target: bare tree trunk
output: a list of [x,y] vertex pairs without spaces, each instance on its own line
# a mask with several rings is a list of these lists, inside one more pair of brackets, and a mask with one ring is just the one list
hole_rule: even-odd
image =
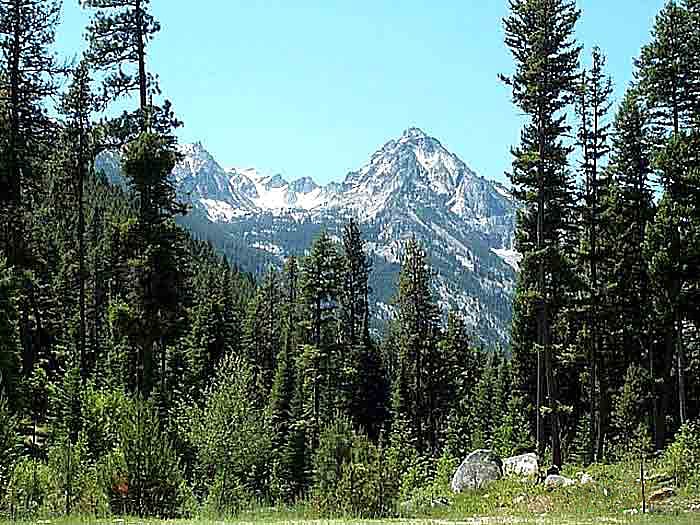
[[137,42],[138,65],[139,75],[139,84],[140,108],[143,114],[141,118],[145,118],[148,104],[147,97],[147,81],[145,61],[145,49],[143,29],[143,11],[141,5],[141,0],[136,0],[136,4],[137,36],[136,34]]

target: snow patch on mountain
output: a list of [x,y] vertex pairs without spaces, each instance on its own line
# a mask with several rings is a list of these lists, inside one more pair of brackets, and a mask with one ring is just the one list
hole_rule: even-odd
[[516,271],[519,271],[519,266],[522,260],[522,254],[512,249],[502,248],[491,248],[491,251],[506,262],[510,266]]
[[[304,255],[312,240],[323,228],[339,242],[342,229],[351,217],[359,221],[375,270],[371,276],[376,316],[387,320],[393,311],[392,300],[398,280],[398,271],[406,240],[414,236],[424,245],[437,275],[435,292],[441,307],[458,311],[485,341],[507,343],[510,313],[506,306],[512,299],[520,257],[513,249],[517,205],[508,188],[478,175],[437,140],[417,128],[409,128],[399,137],[385,143],[358,170],[348,173],[342,181],[319,186],[310,176],[289,180],[278,173],[247,167],[222,168],[200,143],[181,146],[182,159],[172,172],[179,198],[192,205],[194,219],[187,224],[205,238],[216,238],[218,247],[234,260],[245,261],[244,271],[258,272],[272,264],[279,265],[288,255]],[[111,180],[119,178],[119,154],[104,153],[101,166]],[[211,237],[207,228],[218,232]]]

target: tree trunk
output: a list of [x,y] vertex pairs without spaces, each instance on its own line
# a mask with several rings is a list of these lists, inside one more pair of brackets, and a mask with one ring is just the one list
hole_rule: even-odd
[[682,321],[679,308],[677,308],[676,314],[677,364],[676,362],[677,370],[679,403],[679,414],[681,426],[687,422],[687,404],[685,386],[685,360],[683,344],[683,332]]
[[80,370],[81,384],[85,385],[87,378],[86,339],[86,287],[85,264],[86,251],[85,242],[85,220],[84,197],[84,187],[86,176],[86,160],[85,149],[86,148],[85,139],[86,129],[81,129],[79,137],[78,178],[77,182],[78,220],[79,268],[79,338]]
[[147,81],[145,61],[145,49],[143,29],[143,11],[141,5],[141,0],[136,0],[136,5],[135,7],[136,13],[137,28],[136,33],[139,77],[140,107],[144,121],[144,130],[146,129],[145,124],[146,113],[148,105],[147,95]]

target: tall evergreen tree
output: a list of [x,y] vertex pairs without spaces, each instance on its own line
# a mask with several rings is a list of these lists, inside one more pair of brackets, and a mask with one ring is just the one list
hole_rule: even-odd
[[300,357],[304,364],[301,368],[299,381],[306,386],[309,392],[313,424],[312,449],[317,445],[321,426],[331,419],[339,408],[339,397],[336,388],[339,383],[340,359],[337,318],[339,305],[339,298],[341,262],[337,247],[325,230],[313,243],[310,254],[303,261],[299,287],[304,319],[302,321],[306,332],[304,340],[308,344]]
[[437,418],[434,396],[438,388],[438,370],[446,365],[437,351],[439,336],[438,310],[432,291],[433,275],[426,252],[413,237],[407,241],[403,257],[396,300],[397,312],[397,336],[398,370],[394,380],[392,406],[394,417],[405,421],[412,434],[410,441],[415,443],[419,453],[432,453],[436,451],[438,437]]
[[81,0],[84,6],[95,10],[94,16],[88,29],[88,41],[89,45],[88,56],[92,64],[107,75],[105,81],[105,100],[111,100],[137,92],[139,97],[139,107],[143,117],[150,105],[149,96],[158,90],[154,76],[147,71],[147,48],[154,35],[160,31],[160,25],[150,13],[150,0]]
[[[18,207],[25,195],[30,195],[36,184],[34,161],[48,139],[47,133],[51,129],[43,102],[57,91],[55,76],[59,71],[51,49],[53,44],[60,11],[60,2],[52,0],[1,0],[0,5],[0,48],[3,74],[0,78],[0,90],[3,100],[1,121],[6,129],[2,141],[2,161],[0,165],[0,212],[7,206]],[[5,249],[14,265],[15,250],[7,244],[12,240],[11,231],[4,232]],[[10,209],[10,215],[3,217],[2,223],[7,228],[17,227],[17,218]],[[15,233],[21,233],[21,227]]]
[[[689,253],[686,245],[688,233],[694,228],[685,222],[688,215],[687,200],[692,193],[692,165],[675,156],[681,154],[693,156],[694,142],[692,134],[696,118],[698,85],[697,63],[700,59],[697,43],[697,6],[692,2],[670,2],[665,5],[655,20],[651,42],[643,47],[637,66],[640,92],[649,108],[653,122],[657,127],[657,147],[656,166],[662,179],[664,192],[648,242],[650,247],[649,264],[653,281],[663,292],[656,306],[663,324],[664,340],[663,360],[659,374],[662,384],[659,402],[659,414],[656,419],[658,425],[663,426],[662,418],[667,417],[674,397],[678,399],[678,421],[686,420],[683,325],[686,315],[683,304],[684,288],[688,286],[684,272],[678,267]],[[675,362],[675,387],[672,363]],[[657,431],[657,446],[660,437]],[[659,248],[666,254],[658,253]]]
[[606,58],[598,47],[593,47],[590,71],[583,71],[578,107],[580,123],[579,132],[579,140],[582,151],[582,175],[583,195],[580,211],[581,230],[580,257],[585,277],[585,295],[583,307],[585,331],[588,335],[586,356],[588,363],[590,406],[589,404],[590,443],[596,445],[589,456],[594,460],[600,457],[602,452],[602,421],[603,415],[599,410],[599,352],[600,340],[599,329],[602,325],[598,311],[600,301],[599,278],[599,251],[602,205],[606,182],[602,178],[603,168],[602,164],[610,151],[609,138],[610,124],[607,119],[611,104],[610,98],[613,90],[612,81],[604,72]]
[[85,190],[88,175],[91,169],[94,149],[91,118],[96,105],[96,100],[91,90],[89,69],[86,62],[81,62],[75,70],[72,83],[62,102],[62,111],[68,120],[64,129],[67,155],[65,168],[73,182],[74,195],[77,206],[78,279],[79,295],[79,324],[78,345],[80,357],[79,364],[80,375],[84,384],[88,373],[86,330],[86,256],[86,227]]
[[520,273],[527,275],[519,279],[515,300],[534,300],[534,304],[518,313],[536,316],[536,340],[513,340],[514,355],[525,353],[533,346],[538,349],[537,378],[544,372],[544,382],[539,379],[536,397],[537,437],[540,453],[543,446],[541,415],[542,403],[539,385],[545,384],[547,403],[550,413],[553,464],[562,463],[554,349],[557,334],[552,333],[553,322],[559,313],[567,295],[570,277],[564,243],[570,235],[573,195],[568,159],[571,149],[564,140],[570,129],[565,114],[573,100],[578,76],[577,72],[580,49],[573,36],[575,26],[581,14],[571,0],[510,0],[510,15],[504,20],[506,45],[510,48],[516,63],[516,71],[510,78],[502,77],[512,88],[514,103],[529,117],[521,135],[521,145],[513,150],[514,160],[511,178],[516,196],[526,205],[517,225],[519,230],[528,229],[527,235],[520,235],[518,249],[524,255]]
[[693,49],[693,43],[696,38],[697,26],[693,27],[693,21],[688,10],[674,0],[670,0],[657,15],[652,32],[652,41],[642,48],[640,57],[636,62],[639,87],[650,110],[650,117],[655,124],[676,134],[690,124],[693,108],[693,93],[696,93],[692,72],[698,59],[697,49]]
[[682,132],[673,136],[658,158],[657,164],[669,182],[646,240],[646,250],[652,284],[658,293],[658,304],[665,328],[665,348],[663,373],[664,385],[661,398],[661,410],[665,415],[673,396],[672,363],[675,364],[676,388],[678,403],[678,422],[682,424],[688,420],[685,347],[684,326],[687,322],[698,324],[697,291],[699,283],[700,253],[700,165],[700,133],[694,132],[687,134]]
[[275,374],[277,356],[281,349],[281,336],[282,306],[279,273],[272,268],[265,276],[256,296],[249,306],[244,332],[244,340],[246,347],[246,352],[252,368],[255,381],[258,389],[260,403],[266,403],[270,394]]
[[[655,357],[650,304],[651,298],[647,265],[643,252],[648,227],[654,216],[653,192],[651,187],[653,146],[649,117],[636,89],[629,89],[623,100],[615,119],[610,166],[608,170],[609,182],[604,198],[600,250],[600,266],[602,293],[600,304],[601,321],[606,328],[606,336],[600,340],[604,344],[600,358],[601,383],[608,386],[601,389],[601,405],[598,439],[599,452],[604,440],[603,433],[611,404],[611,394],[621,386],[620,381],[631,363],[639,365],[647,364],[652,378],[658,365]],[[657,420],[656,425],[661,432],[663,425]]]
[[180,298],[183,284],[182,261],[185,257],[182,245],[182,232],[172,222],[174,216],[185,212],[186,208],[177,199],[174,186],[170,177],[177,157],[169,138],[151,133],[145,133],[127,147],[123,162],[124,175],[137,196],[138,218],[134,229],[135,251],[130,270],[132,277],[132,286],[129,301],[136,309],[130,320],[129,334],[138,349],[133,363],[135,388],[146,397],[156,385],[158,374],[156,354],[160,352],[161,362],[160,379],[164,380],[163,368],[166,360],[166,344],[174,332],[181,317],[183,304]]
[[356,428],[361,429],[373,438],[377,438],[386,417],[385,409],[388,393],[384,371],[378,349],[371,339],[369,331],[370,307],[369,307],[371,260],[367,254],[360,230],[355,220],[351,219],[343,230],[343,267],[341,272],[342,286],[340,296],[340,343],[344,350],[341,355],[345,362],[342,367],[344,398],[343,403],[346,407]]

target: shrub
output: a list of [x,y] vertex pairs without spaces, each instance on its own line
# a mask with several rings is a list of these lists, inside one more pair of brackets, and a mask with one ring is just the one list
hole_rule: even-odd
[[401,500],[404,507],[414,511],[431,509],[437,502],[447,502],[453,497],[450,488],[451,479],[459,462],[446,451],[438,460],[431,457],[416,458],[401,478]]
[[396,499],[398,485],[395,481],[395,469],[390,466],[390,461],[381,448],[373,443],[364,435],[356,435],[348,419],[340,417],[322,432],[319,445],[314,458],[314,482],[312,492],[312,500],[317,509],[324,515],[343,515],[361,518],[377,518],[395,515]]
[[245,501],[266,499],[269,484],[270,434],[264,412],[255,406],[250,393],[252,373],[247,362],[242,358],[230,357],[224,360],[217,373],[214,383],[205,396],[204,408],[191,408],[185,422],[188,427],[187,436],[196,453],[202,469],[201,476],[210,493],[207,502],[210,511],[224,515],[235,514]]
[[69,446],[67,441],[61,442],[50,448],[48,454],[48,468],[51,475],[51,490],[44,504],[44,512],[49,515],[63,515],[67,507],[67,499],[70,494],[70,505],[71,513],[83,515],[102,516],[108,515],[110,510],[108,496],[99,484],[95,467],[87,462],[87,442],[84,434],[81,434],[77,442]]
[[52,474],[47,465],[37,459],[29,458],[23,458],[15,464],[10,477],[5,496],[5,505],[12,520],[25,519],[36,516],[46,501],[52,489]]
[[1,394],[0,397],[0,502],[2,500],[4,489],[8,484],[14,461],[20,444],[18,437],[18,423],[16,418],[10,411],[7,402]]
[[323,511],[337,511],[341,503],[338,499],[336,492],[341,480],[343,465],[349,463],[351,459],[352,444],[354,433],[350,421],[344,417],[338,417],[335,422],[325,427],[321,433],[318,447],[313,458],[313,488],[312,493],[315,504]]
[[141,516],[153,515],[165,518],[183,516],[187,503],[187,494],[180,469],[178,456],[166,434],[162,430],[156,410],[148,403],[137,399],[129,406],[121,425],[119,452],[122,456],[126,474],[127,512]]
[[682,426],[673,443],[666,451],[663,458],[665,466],[673,473],[677,487],[684,486],[690,484],[700,484],[700,476],[697,471],[698,464],[700,464],[700,421],[695,421]]

